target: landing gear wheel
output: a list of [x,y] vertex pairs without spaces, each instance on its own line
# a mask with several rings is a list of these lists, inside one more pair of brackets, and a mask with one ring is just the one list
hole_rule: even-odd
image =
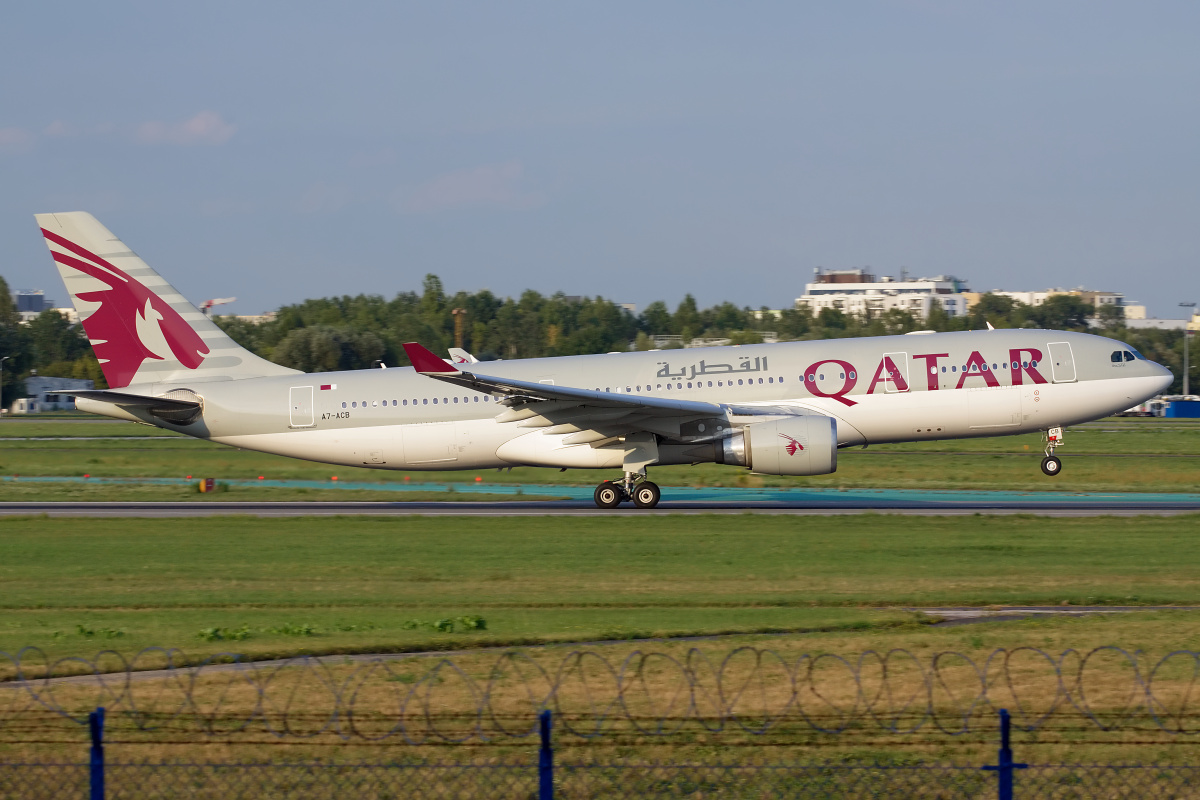
[[625,498],[624,494],[620,487],[610,481],[605,481],[599,485],[595,491],[594,496],[595,503],[598,507],[607,509],[616,508]]
[[648,481],[644,481],[636,486],[633,491],[633,501],[636,506],[640,508],[654,508],[659,502],[661,495],[661,491],[657,485]]
[[1050,455],[1044,458],[1041,463],[1041,469],[1045,475],[1053,477],[1058,475],[1063,467],[1061,461],[1058,457]]

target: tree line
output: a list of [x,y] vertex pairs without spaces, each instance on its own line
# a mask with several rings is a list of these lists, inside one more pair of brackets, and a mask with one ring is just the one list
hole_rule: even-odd
[[[654,337],[680,337],[667,345],[677,347],[696,338],[728,338],[734,343],[756,343],[769,331],[784,341],[904,334],[916,330],[946,331],[1026,327],[1093,332],[1125,341],[1151,359],[1171,368],[1177,377],[1171,393],[1182,389],[1183,331],[1126,329],[1120,308],[1105,306],[1098,310],[1075,295],[1055,295],[1036,308],[997,294],[985,294],[965,317],[950,317],[936,305],[926,320],[898,308],[866,318],[827,308],[814,315],[806,307],[775,311],[740,307],[728,302],[701,309],[690,293],[672,311],[664,301],[654,301],[637,315],[602,297],[546,296],[530,289],[516,298],[501,298],[489,291],[447,293],[439,277],[427,275],[420,291],[401,292],[390,300],[376,294],[313,299],[280,308],[273,319],[257,324],[229,316],[216,318],[217,324],[242,346],[271,361],[308,372],[365,369],[380,361],[389,366],[408,366],[401,344],[417,340],[439,353],[459,342],[481,360],[574,355],[654,348]],[[13,398],[21,380],[36,371],[39,375],[88,378],[105,387],[102,373],[82,330],[55,311],[45,311],[26,325],[20,325],[6,284],[0,277],[0,357],[11,356],[4,369],[4,397]]]

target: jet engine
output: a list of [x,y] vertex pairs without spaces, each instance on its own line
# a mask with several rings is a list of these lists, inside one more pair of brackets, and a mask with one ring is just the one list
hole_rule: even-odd
[[836,472],[837,440],[836,422],[833,418],[819,415],[805,415],[751,424],[719,443],[718,463],[745,466],[757,473],[781,475],[816,475]]

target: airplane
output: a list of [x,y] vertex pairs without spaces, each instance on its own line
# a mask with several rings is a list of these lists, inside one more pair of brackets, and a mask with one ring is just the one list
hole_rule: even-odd
[[599,483],[593,497],[600,508],[657,506],[662,492],[647,476],[650,466],[712,462],[772,475],[815,476],[836,471],[838,449],[882,443],[953,439],[1044,432],[1043,473],[1060,475],[1063,428],[1125,410],[1165,390],[1174,377],[1123,342],[1084,333],[1023,329],[938,333],[927,331],[891,336],[479,362],[462,350],[447,361],[415,342],[403,345],[412,367],[307,374],[269,362],[241,347],[86,211],[35,216],[111,388],[73,391],[79,410],[147,424],[234,447],[339,465],[396,470],[451,470],[527,466],[621,471],[622,477]]

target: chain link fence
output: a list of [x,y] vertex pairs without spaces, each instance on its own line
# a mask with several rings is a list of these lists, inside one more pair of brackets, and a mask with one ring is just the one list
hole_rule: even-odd
[[[978,800],[1000,797],[997,776],[969,765],[859,765],[816,763],[722,763],[725,759],[715,756],[710,763],[565,763],[554,768],[552,794],[541,793],[539,769],[533,759],[445,764],[115,764],[107,766],[106,794],[92,794],[87,765],[55,764],[0,764],[0,797],[39,800],[102,797],[112,800],[150,800],[266,798],[392,800],[485,800],[649,798],[693,798],[743,800],[771,798],[934,798]],[[1200,771],[1196,767],[1075,765],[1039,765],[1019,772],[1010,797],[1048,799],[1200,798]]]
[[1200,767],[1167,765],[1030,765],[1014,761],[1010,738],[1010,716],[1000,710],[997,763],[984,765],[928,763],[874,763],[864,758],[803,762],[735,748],[673,761],[647,760],[631,756],[594,761],[575,753],[556,764],[551,711],[540,714],[538,752],[487,756],[467,755],[446,763],[408,756],[402,763],[106,763],[103,708],[88,717],[92,738],[89,763],[0,763],[0,797],[29,799],[158,800],[181,798],[247,798],[280,797],[324,800],[349,797],[378,800],[495,798],[499,800],[599,800],[603,798],[721,798],[755,800],[766,798],[1000,798],[1093,798],[1111,800],[1130,798],[1200,798]]

